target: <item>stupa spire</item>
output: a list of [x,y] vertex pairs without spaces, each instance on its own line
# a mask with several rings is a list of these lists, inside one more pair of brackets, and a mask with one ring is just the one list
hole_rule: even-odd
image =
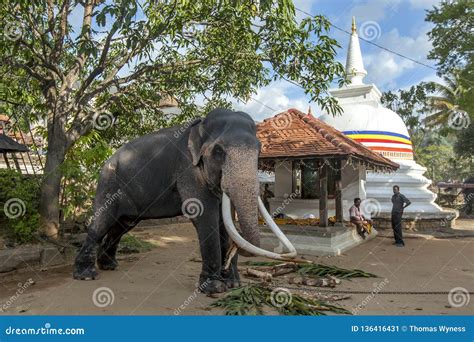
[[347,80],[349,81],[349,85],[363,85],[362,79],[367,75],[367,71],[364,68],[357,30],[356,28],[355,17],[352,17],[352,33],[350,39],[347,56],[346,63],[346,68]]

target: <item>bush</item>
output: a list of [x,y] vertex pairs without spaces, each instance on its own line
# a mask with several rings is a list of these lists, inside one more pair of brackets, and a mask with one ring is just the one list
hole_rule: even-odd
[[8,169],[0,169],[0,222],[1,232],[7,239],[11,239],[18,243],[25,243],[33,240],[33,234],[38,229],[40,216],[38,211],[39,205],[39,179],[35,177],[23,175],[16,171]]

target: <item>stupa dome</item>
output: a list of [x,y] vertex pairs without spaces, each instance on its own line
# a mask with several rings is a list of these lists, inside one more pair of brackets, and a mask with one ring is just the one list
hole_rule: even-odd
[[393,111],[382,106],[381,101],[381,93],[375,84],[363,84],[363,78],[368,74],[364,67],[355,21],[353,17],[352,26],[352,32],[349,43],[346,66],[347,85],[342,88],[330,90],[330,94],[338,99],[339,104],[343,110],[342,115],[333,116],[326,113],[319,118],[324,121],[374,151],[382,154],[389,159],[404,160],[413,160],[413,150],[410,136],[405,124],[399,115]]
[[349,42],[346,66],[347,84],[340,88],[330,90],[330,94],[338,100],[342,113],[334,116],[325,112],[318,118],[371,149],[391,159],[401,166],[396,172],[385,174],[367,172],[365,183],[363,187],[366,194],[365,198],[373,200],[377,205],[376,217],[382,219],[377,224],[384,222],[390,225],[392,186],[396,184],[412,203],[405,211],[405,217],[414,220],[414,226],[419,220],[430,219],[428,220],[439,219],[446,223],[446,218],[450,213],[445,212],[435,203],[436,195],[427,188],[432,182],[424,176],[426,168],[418,164],[413,158],[413,149],[408,130],[402,119],[396,112],[384,107],[381,102],[381,93],[375,84],[364,84],[363,79],[368,75],[364,67],[355,21],[353,20],[351,37]]
[[378,152],[391,159],[413,159],[413,151],[409,133],[404,122],[398,114],[391,110],[380,106],[375,106],[368,104],[348,104],[342,105],[343,109],[342,115],[333,116],[329,114],[324,114],[319,118],[355,140],[363,144],[372,150]]

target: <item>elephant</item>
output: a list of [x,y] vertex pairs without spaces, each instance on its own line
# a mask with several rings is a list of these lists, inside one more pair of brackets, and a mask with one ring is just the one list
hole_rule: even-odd
[[[163,129],[128,142],[120,148],[105,162],[100,174],[93,206],[94,214],[88,228],[87,236],[75,260],[73,278],[81,280],[97,279],[96,260],[99,270],[113,270],[117,268],[116,252],[121,237],[143,220],[149,219],[170,218],[183,215],[191,220],[197,232],[202,260],[202,268],[199,280],[199,289],[206,293],[219,293],[240,285],[237,263],[238,254],[251,255],[260,255],[276,259],[293,258],[296,254],[295,249],[271,219],[260,200],[257,172],[260,143],[256,136],[256,126],[254,120],[246,113],[217,108],[211,111],[203,118],[198,118],[187,124]],[[259,249],[258,208],[270,227],[289,250],[285,255]],[[240,228],[240,233],[234,225],[230,209],[231,203],[235,206]]]

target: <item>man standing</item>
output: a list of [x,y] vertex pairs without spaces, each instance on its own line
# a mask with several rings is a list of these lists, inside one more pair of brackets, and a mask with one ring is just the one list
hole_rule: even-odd
[[391,199],[393,206],[392,205],[391,220],[392,228],[394,232],[395,243],[394,244],[398,247],[404,247],[405,243],[404,245],[402,230],[402,219],[403,211],[406,207],[410,205],[411,203],[404,195],[400,193],[400,189],[398,185],[394,185],[393,188],[393,192],[394,194]]
[[264,190],[262,196],[262,203],[263,201],[265,208],[268,210],[266,211],[270,211],[270,209],[269,198],[273,198],[274,196],[273,192],[269,189],[269,184],[266,183],[264,186]]
[[361,199],[359,198],[355,198],[354,200],[354,204],[350,209],[350,222],[354,224],[356,227],[358,234],[364,239],[366,238],[364,233],[368,233],[367,229],[366,229],[365,225],[369,223],[371,224],[371,220],[366,219],[361,213],[360,210]]

